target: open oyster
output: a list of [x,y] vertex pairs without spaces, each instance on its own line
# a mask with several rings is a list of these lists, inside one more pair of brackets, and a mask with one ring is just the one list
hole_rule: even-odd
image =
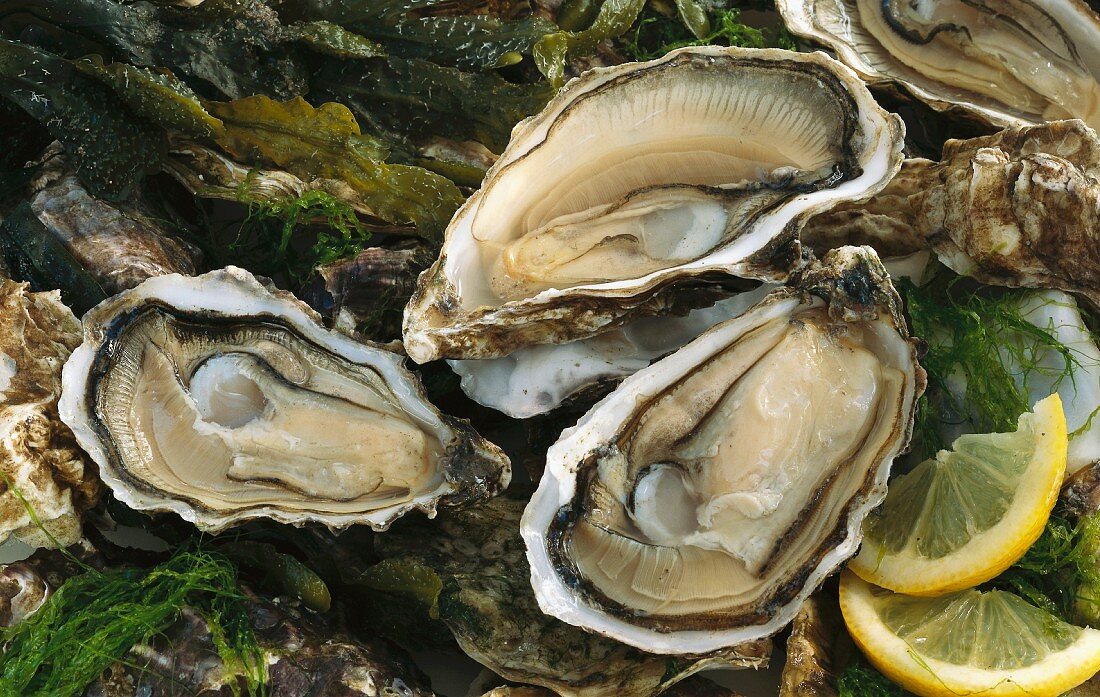
[[776,4],[790,32],[831,48],[843,62],[870,83],[895,83],[936,109],[959,107],[997,126],[1035,124],[1058,119],[1081,118],[1094,127],[1100,126],[1100,17],[1081,0],[925,0],[917,3],[900,0],[779,0]]
[[466,423],[443,416],[428,402],[414,376],[401,367],[401,356],[321,328],[315,313],[287,293],[268,290],[247,272],[232,267],[193,278],[173,275],[154,278],[97,306],[84,317],[84,341],[65,366],[60,412],[82,446],[99,462],[103,478],[122,502],[139,509],[174,511],[203,528],[217,529],[260,515],[295,524],[318,520],[335,529],[362,522],[381,529],[400,514],[416,507],[432,514],[437,503],[458,504],[497,493],[509,481],[509,461],[498,448],[480,438]]
[[713,303],[714,295],[688,293],[730,273],[747,278],[782,280],[798,256],[786,248],[802,220],[839,202],[869,197],[889,180],[901,162],[902,122],[876,105],[861,80],[824,54],[714,47],[679,49],[656,61],[592,70],[572,82],[539,114],[517,125],[505,152],[487,175],[482,189],[467,201],[450,223],[439,261],[424,274],[405,312],[405,346],[413,360],[500,357],[524,346],[585,338],[646,315],[663,314]]
[[701,652],[771,635],[792,619],[802,601],[858,547],[862,518],[883,499],[891,460],[908,444],[915,401],[924,385],[895,291],[872,249],[844,246],[740,316],[716,326],[685,347],[627,379],[550,449],[543,478],[523,517],[521,528],[532,569],[531,579],[541,608],[550,615],[647,650],[671,653]]

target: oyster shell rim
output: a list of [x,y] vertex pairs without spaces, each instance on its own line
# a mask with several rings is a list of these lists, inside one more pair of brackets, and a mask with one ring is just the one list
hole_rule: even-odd
[[[394,520],[413,510],[421,510],[431,519],[442,502],[460,504],[479,497],[478,489],[490,497],[507,487],[511,478],[510,460],[498,447],[481,437],[467,422],[441,413],[428,399],[418,378],[403,366],[404,356],[374,345],[363,343],[323,327],[316,312],[287,292],[270,289],[246,270],[231,266],[195,277],[172,274],[154,277],[91,308],[82,319],[83,340],[62,368],[62,393],[58,403],[60,418],[72,431],[79,445],[98,464],[100,477],[120,502],[139,511],[172,512],[205,531],[217,532],[251,519],[264,518],[299,527],[315,521],[335,531],[357,524],[366,524],[376,531],[385,531]],[[95,387],[102,375],[97,375],[96,365],[114,342],[119,323],[135,318],[134,304],[140,307],[158,306],[214,321],[232,321],[247,317],[282,326],[312,344],[347,361],[377,369],[398,398],[410,397],[437,414],[442,425],[452,431],[451,443],[446,442],[441,483],[431,491],[414,497],[409,501],[360,512],[336,513],[289,511],[273,504],[256,504],[220,511],[208,507],[195,497],[164,492],[131,474],[120,464],[105,425],[98,419],[94,402]],[[457,462],[462,468],[493,463],[496,472],[474,472],[470,480],[454,474],[449,466]],[[211,294],[207,288],[216,283],[223,292]],[[187,292],[201,287],[199,294]],[[464,457],[472,450],[475,458]]]

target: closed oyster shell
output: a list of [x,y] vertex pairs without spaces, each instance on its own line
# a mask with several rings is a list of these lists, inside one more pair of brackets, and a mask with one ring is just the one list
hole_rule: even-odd
[[149,277],[173,273],[194,274],[201,255],[196,248],[165,231],[162,225],[133,205],[108,203],[92,196],[83,186],[62,157],[48,152],[32,186],[31,210],[46,229],[62,243],[109,295],[134,287]]
[[884,497],[891,460],[906,448],[924,379],[901,312],[901,303],[873,249],[848,247],[831,251],[824,260],[738,317],[714,327],[683,348],[627,379],[551,448],[540,486],[524,513],[521,528],[532,570],[531,582],[542,610],[560,619],[652,652],[696,653],[772,635],[792,619],[802,602],[859,546],[861,521]]
[[792,241],[802,220],[839,202],[866,198],[884,185],[900,165],[901,120],[877,107],[861,81],[835,61],[821,54],[713,47],[682,48],[654,61],[593,70],[570,82],[541,113],[517,125],[507,149],[486,176],[483,186],[452,218],[438,262],[424,273],[404,315],[405,347],[415,361],[501,357],[525,346],[583,339],[646,315],[674,313],[713,303],[717,296],[704,291],[729,274],[780,281],[801,258]]
[[804,243],[818,251],[839,241],[870,244],[884,257],[929,248],[952,270],[989,285],[1057,289],[1079,295],[1100,308],[1100,136],[1078,119],[1033,126],[1009,128],[989,136],[946,142],[941,161],[906,160],[897,178],[867,203],[842,206],[809,222],[802,233]]
[[1081,295],[1100,308],[1100,140],[1095,131],[1077,119],[1031,127],[1011,128],[990,136],[946,143],[941,164],[928,170],[930,178],[910,202],[919,212],[920,229],[941,260],[954,271],[992,285],[1059,289]]
[[433,514],[438,504],[459,505],[490,496],[505,486],[511,476],[507,457],[464,422],[443,416],[427,400],[416,378],[402,367],[402,357],[322,328],[314,312],[288,293],[269,290],[244,270],[232,267],[193,278],[175,275],[158,277],[98,305],[84,317],[84,342],[65,365],[61,416],[100,466],[103,478],[123,503],[141,510],[172,511],[206,529],[215,530],[260,516],[298,525],[315,520],[335,529],[358,523],[384,529],[393,519],[414,508]]
[[[0,542],[12,535],[34,546],[71,545],[81,538],[81,513],[95,504],[101,491],[95,468],[80,451],[69,429],[58,417],[57,401],[61,391],[61,367],[80,340],[80,324],[70,310],[61,303],[58,292],[30,293],[26,284],[0,278],[0,456]],[[36,524],[27,508],[34,512],[42,527]]]
[[870,83],[895,84],[936,109],[960,108],[997,126],[1032,125],[1057,119],[1080,118],[1097,128],[1100,121],[1100,16],[1080,0],[929,0],[918,3],[901,0],[778,0],[776,4],[790,32],[833,50],[839,59]]

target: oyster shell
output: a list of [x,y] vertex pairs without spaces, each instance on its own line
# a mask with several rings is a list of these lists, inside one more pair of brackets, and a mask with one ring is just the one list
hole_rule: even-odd
[[169,273],[194,274],[201,256],[198,249],[165,231],[160,223],[144,213],[136,205],[109,203],[94,197],[87,191],[62,157],[53,153],[52,147],[45,157],[32,185],[31,209],[42,225],[68,249],[79,263],[91,274],[108,295],[133,287],[148,278]]
[[801,604],[858,547],[862,518],[883,499],[890,464],[908,443],[916,400],[925,383],[896,293],[872,249],[847,247],[831,251],[823,260],[737,318],[715,326],[683,348],[627,379],[550,449],[543,477],[520,526],[532,568],[531,579],[541,609],[557,618],[652,652],[697,653],[771,635],[791,620]]
[[[0,278],[0,464],[0,542],[12,535],[34,546],[71,545],[81,538],[81,514],[97,502],[102,489],[94,468],[79,449],[68,427],[59,420],[56,403],[61,392],[61,366],[80,341],[80,324],[70,310],[61,303],[57,292],[30,293],[26,284]],[[41,526],[34,521],[28,507],[33,511]]]
[[865,204],[845,205],[810,221],[803,231],[803,242],[818,251],[840,241],[870,244],[884,257],[930,246],[943,263],[958,274],[970,276],[983,283],[997,286],[1058,289],[1084,297],[1096,308],[1100,308],[1100,136],[1078,119],[1033,126],[1009,128],[989,136],[946,142],[942,161],[907,160],[895,180]]
[[1100,140],[1095,131],[1077,119],[1032,127],[1010,128],[991,136],[946,143],[940,164],[928,170],[929,180],[910,201],[919,212],[920,229],[943,263],[959,274],[972,276],[983,283],[1013,287],[1053,288],[1079,294],[1100,308]]
[[586,339],[559,345],[539,345],[520,349],[507,356],[493,359],[448,361],[451,367],[460,377],[462,390],[478,403],[498,410],[514,418],[527,418],[545,413],[559,406],[568,398],[601,381],[625,377],[649,365],[651,361],[682,346],[712,326],[736,316],[753,305],[774,288],[772,283],[719,301],[711,306],[694,310],[683,317],[644,317],[617,329]]
[[806,600],[793,620],[791,634],[787,641],[785,661],[780,684],[779,697],[838,697],[837,677],[855,649],[845,628],[835,589],[823,589]]
[[215,530],[258,516],[295,524],[318,520],[335,529],[362,522],[382,530],[396,517],[415,507],[432,514],[437,504],[460,504],[495,494],[511,477],[508,460],[498,448],[480,438],[466,423],[441,415],[427,400],[415,377],[402,368],[400,356],[321,328],[315,313],[287,293],[268,290],[247,272],[231,267],[191,279],[176,275],[155,278],[94,308],[84,319],[84,342],[65,365],[61,414],[81,444],[100,465],[104,479],[119,500],[136,509],[174,511],[203,528]]
[[779,0],[776,4],[790,32],[831,49],[841,60],[869,83],[893,83],[937,109],[960,108],[998,126],[1034,124],[1057,119],[1080,118],[1096,128],[1100,122],[1100,15],[1079,0],[926,0],[918,3],[899,0]]
[[825,55],[710,46],[681,49],[654,61],[593,70],[570,82],[542,112],[516,126],[508,148],[487,175],[481,190],[468,200],[451,221],[439,260],[422,277],[405,313],[404,338],[409,355],[418,363],[440,358],[501,357],[525,346],[583,339],[646,315],[673,313],[715,302],[715,294],[686,292],[731,274],[749,278],[782,279],[800,256],[789,246],[801,221],[842,201],[866,198],[883,186],[899,167],[903,128],[899,118],[877,107],[861,81]]
[[364,250],[354,257],[337,261],[318,268],[303,293],[303,299],[322,315],[331,327],[356,338],[370,337],[378,341],[400,338],[401,310],[414,290],[417,275],[426,267],[431,258],[422,248],[396,249],[373,247]]

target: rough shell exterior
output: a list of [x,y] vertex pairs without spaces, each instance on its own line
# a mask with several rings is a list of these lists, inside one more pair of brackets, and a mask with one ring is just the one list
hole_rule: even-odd
[[947,143],[940,166],[930,169],[932,178],[910,203],[919,211],[921,230],[942,261],[959,274],[972,276],[985,283],[1015,287],[1055,288],[1079,294],[1100,308],[1100,142],[1095,131],[1077,119],[1030,127],[1011,128],[991,136]]
[[[63,547],[81,539],[81,513],[95,504],[101,492],[95,466],[84,457],[68,427],[58,419],[57,401],[61,391],[61,372],[63,364],[80,341],[80,324],[70,310],[61,303],[58,292],[31,293],[26,284],[0,279],[0,453],[0,542],[11,534],[34,546],[55,546],[51,536]],[[31,508],[45,529],[37,527],[26,507]]]
[[845,206],[811,220],[802,233],[803,242],[818,250],[840,241],[872,245],[882,256],[931,248],[948,268],[987,284],[1011,287],[1060,289],[1084,297],[1095,307],[1100,307],[1100,140],[1096,132],[1077,119],[1034,126],[1009,128],[989,136],[946,142],[942,161],[906,160],[897,178],[867,203]]
[[65,245],[84,269],[88,271],[109,295],[135,286],[150,277],[172,273],[195,274],[199,253],[197,249],[166,232],[160,224],[140,211],[137,207],[124,204],[109,204],[90,195],[69,168],[61,156],[47,154],[32,184],[33,196],[29,206],[45,228]]
[[838,697],[837,677],[840,671],[852,654],[854,647],[845,630],[835,589],[823,589],[809,598],[803,605],[794,619],[786,647],[786,659],[780,681],[780,697]]

